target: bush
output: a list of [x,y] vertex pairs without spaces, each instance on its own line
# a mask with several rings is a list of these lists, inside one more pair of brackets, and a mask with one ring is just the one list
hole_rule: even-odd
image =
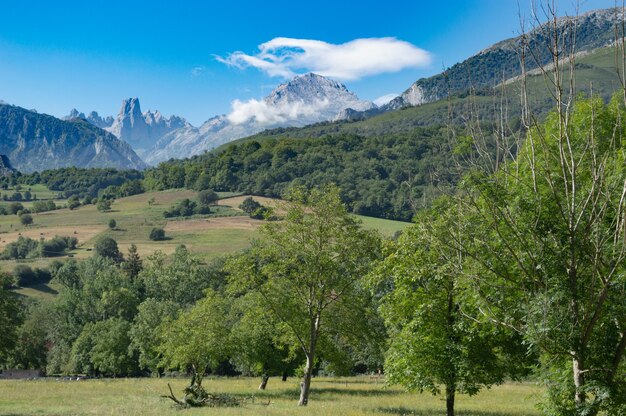
[[271,212],[267,207],[261,206],[260,207],[250,214],[250,218],[255,219],[261,220],[265,219],[267,215]]
[[210,189],[205,189],[207,190],[203,190],[198,193],[198,200],[201,205],[205,205],[208,206],[212,205],[216,202],[218,201],[219,197],[214,191]]
[[153,241],[161,241],[165,239],[165,233],[163,229],[161,228],[156,227],[151,230],[151,231],[149,235],[149,239]]
[[272,216],[272,209],[264,206],[258,202],[252,199],[252,197],[248,197],[240,204],[239,208],[241,209],[250,216],[250,218],[262,220],[267,219],[275,219]]
[[46,200],[44,201],[35,201],[32,206],[32,211],[36,213],[43,212],[52,211],[56,209],[57,208],[55,203],[51,200]]
[[22,204],[18,202],[15,202],[8,205],[7,210],[10,215],[16,215],[19,211],[23,211],[24,209],[23,205]]
[[79,199],[77,195],[72,195],[67,201],[67,205],[70,210],[73,210],[77,208],[81,205]]
[[14,268],[13,275],[15,284],[22,287],[31,286],[36,284],[47,283],[51,280],[51,273],[46,269],[42,269],[38,268],[32,269],[29,265],[19,264]]
[[32,224],[33,222],[33,217],[29,214],[23,214],[20,216],[20,220],[21,224],[27,226]]
[[259,202],[255,201],[252,197],[248,197],[240,204],[239,208],[245,212],[247,214],[251,216],[256,210],[262,207],[262,206]]
[[197,203],[189,199],[183,199],[173,206],[168,210],[164,211],[163,215],[167,218],[174,217],[183,217],[190,216],[196,213],[197,207]]
[[57,236],[50,240],[40,242],[41,249],[40,249],[42,257],[52,257],[64,254],[68,250],[72,250],[76,248],[78,241],[75,237],[61,237]]
[[111,207],[111,200],[107,199],[100,199],[97,204],[97,210],[101,212],[105,212],[110,211]]
[[4,250],[0,256],[1,259],[9,260],[12,259],[24,259],[32,257],[36,257],[39,251],[39,243],[32,239],[21,236],[14,242],[10,243],[6,245]]

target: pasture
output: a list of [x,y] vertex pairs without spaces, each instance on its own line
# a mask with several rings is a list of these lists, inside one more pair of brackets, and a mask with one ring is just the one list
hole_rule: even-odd
[[[22,380],[0,380],[0,414],[21,415],[45,414],[50,415],[200,415],[321,415],[328,416],[335,415],[350,416],[363,415],[396,416],[405,415],[432,416],[445,415],[445,401],[442,397],[425,394],[409,393],[397,387],[385,385],[382,379],[364,376],[347,378],[314,378],[309,405],[305,408],[297,408],[298,388],[299,379],[293,378],[281,383],[280,378],[271,378],[266,391],[257,390],[259,378],[206,378],[203,384],[209,392],[224,393],[243,398],[250,398],[239,408],[206,408],[178,410],[169,399],[159,397],[168,392],[167,383],[171,384],[175,394],[180,398],[182,389],[189,381],[185,379],[155,378],[111,379],[67,381],[50,378],[30,381]],[[540,414],[534,407],[542,390],[530,383],[511,383],[486,390],[473,397],[458,395],[458,416],[523,416]]]
[[[56,236],[77,237],[79,246],[68,255],[79,259],[91,256],[93,246],[98,237],[105,235],[115,239],[122,253],[126,253],[131,244],[136,244],[140,255],[145,257],[159,250],[167,254],[172,254],[178,245],[183,244],[193,253],[205,261],[236,252],[248,247],[262,221],[249,218],[238,207],[247,196],[221,192],[218,205],[211,208],[213,213],[206,216],[195,216],[187,218],[164,218],[163,212],[184,198],[195,199],[197,192],[179,189],[141,194],[119,199],[114,202],[109,212],[99,212],[95,205],[82,206],[74,210],[63,208],[52,211],[32,214],[34,221],[30,226],[23,226],[16,215],[0,216],[0,252],[8,244],[23,236],[37,240],[41,238],[50,239]],[[390,236],[409,225],[403,222],[359,216],[354,216],[362,220],[364,228],[376,229],[386,236]],[[54,259],[65,260],[68,256],[17,260],[0,260],[0,270],[11,272],[17,264],[26,264],[33,268],[44,268]],[[55,289],[47,285],[38,285],[31,288],[16,289],[17,293],[37,298],[44,298],[55,293]],[[167,236],[165,241],[151,241],[148,236],[153,227],[163,227]],[[280,200],[254,196],[255,200],[268,207],[276,207]],[[109,219],[114,219],[118,226],[113,230],[108,228]],[[38,188],[37,192],[50,197],[53,192]],[[57,201],[61,207],[65,201]]]

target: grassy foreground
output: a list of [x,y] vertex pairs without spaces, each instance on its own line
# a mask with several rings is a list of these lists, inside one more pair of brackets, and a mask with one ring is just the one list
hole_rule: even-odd
[[[146,414],[163,415],[290,415],[294,414],[311,415],[445,415],[445,402],[440,396],[434,397],[428,394],[410,394],[396,387],[385,387],[382,381],[365,377],[352,378],[314,378],[309,407],[297,408],[298,380],[293,378],[284,383],[278,378],[271,378],[267,390],[263,392],[256,390],[259,380],[251,378],[207,379],[203,383],[208,391],[226,393],[243,397],[256,396],[240,408],[195,409],[177,410],[169,399],[159,397],[167,392],[167,382],[171,383],[177,397],[188,380],[182,379],[114,379],[70,381],[58,381],[53,378],[33,381],[19,380],[0,380],[0,415],[142,415]],[[542,390],[531,384],[515,384],[511,383],[487,390],[474,397],[459,395],[457,401],[458,415],[487,416],[508,416],[539,415],[534,406]]]

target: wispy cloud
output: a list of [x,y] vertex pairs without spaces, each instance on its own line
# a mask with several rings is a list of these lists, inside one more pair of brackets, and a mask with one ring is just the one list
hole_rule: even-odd
[[195,66],[197,67],[193,67],[190,71],[191,76],[194,77],[198,77],[204,74],[206,70],[207,69],[203,66]]
[[299,39],[279,37],[259,45],[259,53],[252,55],[239,51],[232,53],[225,57],[216,56],[217,60],[225,64],[239,68],[255,67],[271,76],[287,78],[303,72],[311,72],[341,80],[353,80],[382,73],[395,72],[408,68],[422,67],[431,63],[431,57],[428,52],[409,43],[392,37],[356,39],[342,44],[333,44],[318,40]]
[[377,98],[373,101],[377,106],[381,106],[386,104],[395,98],[399,96],[399,94],[395,93],[389,93],[391,94],[386,94]]

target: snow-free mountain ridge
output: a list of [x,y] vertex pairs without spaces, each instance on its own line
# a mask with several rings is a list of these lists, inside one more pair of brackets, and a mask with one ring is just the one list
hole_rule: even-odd
[[62,120],[49,115],[36,113],[17,106],[9,105],[0,105],[0,154],[6,155],[17,170],[25,173],[72,166],[83,168],[100,167],[108,167],[120,169],[143,169],[147,167],[126,142],[119,140],[115,136],[79,117],[69,120]]

